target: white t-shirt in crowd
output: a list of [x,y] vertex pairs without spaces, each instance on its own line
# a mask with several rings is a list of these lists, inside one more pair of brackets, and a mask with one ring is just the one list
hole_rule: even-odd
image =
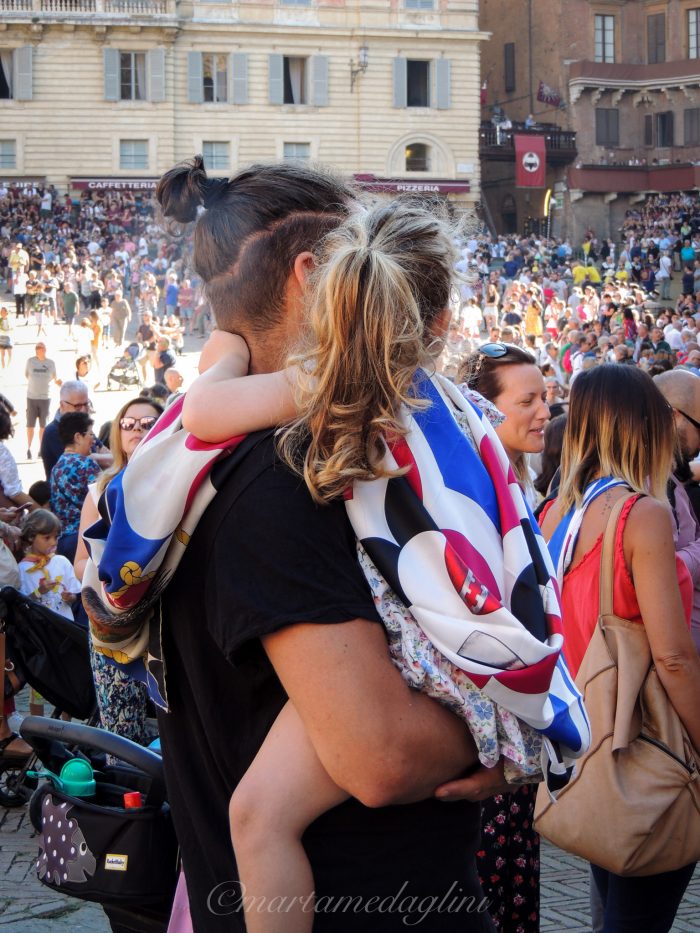
[[[66,592],[74,594],[80,593],[81,585],[74,573],[73,567],[68,559],[62,555],[54,554],[44,568],[37,570],[34,562],[23,560],[19,562],[20,580],[20,591],[46,607],[72,621],[73,617],[71,606],[62,599],[62,593]],[[54,581],[54,587],[49,591],[42,594],[39,590],[39,583],[41,579],[50,579]]]

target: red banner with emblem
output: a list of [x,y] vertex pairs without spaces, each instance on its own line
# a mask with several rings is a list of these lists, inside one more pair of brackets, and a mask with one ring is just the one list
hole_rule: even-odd
[[516,169],[515,177],[516,187],[544,187],[546,176],[546,162],[545,139],[543,135],[529,134],[514,134]]

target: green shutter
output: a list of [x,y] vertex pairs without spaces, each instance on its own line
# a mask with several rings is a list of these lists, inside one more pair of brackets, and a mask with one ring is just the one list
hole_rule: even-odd
[[229,67],[232,78],[231,100],[233,104],[244,105],[249,103],[248,76],[248,53],[231,53],[229,63]]
[[437,109],[449,109],[451,105],[450,94],[451,64],[450,59],[438,59],[436,62],[436,103]]
[[156,103],[165,101],[165,50],[161,46],[148,50],[146,59],[148,79],[148,99],[152,102]]
[[273,105],[280,105],[284,103],[284,69],[283,56],[280,54],[269,54],[269,103]]
[[393,106],[396,108],[407,108],[407,58],[397,57],[393,61]]
[[312,98],[311,103],[316,106],[321,107],[328,106],[328,91],[329,61],[327,56],[323,55],[316,55],[311,57],[312,69]]
[[120,74],[119,70],[120,62],[120,54],[118,49],[108,48],[103,49],[104,71],[104,98],[108,101],[118,101],[120,98]]
[[195,51],[188,51],[188,102],[193,103],[203,103],[203,72],[202,53]]

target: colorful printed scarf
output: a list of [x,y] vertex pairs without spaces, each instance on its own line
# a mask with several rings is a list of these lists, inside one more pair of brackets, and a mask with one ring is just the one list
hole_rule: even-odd
[[[447,380],[419,373],[418,394],[432,403],[426,410],[405,413],[406,435],[386,449],[387,468],[408,467],[404,476],[355,484],[346,499],[348,515],[358,540],[436,647],[492,699],[543,734],[544,771],[552,790],[568,781],[574,761],[587,750],[591,731],[580,696],[566,668],[561,651],[563,641],[558,593],[547,548],[529,511],[505,453],[486,417]],[[166,698],[159,625],[143,625],[142,607],[152,605],[178,563],[198,519],[216,493],[208,475],[215,462],[242,442],[240,437],[220,445],[202,444],[180,429],[182,400],[177,400],[137,449],[125,471],[111,483],[100,503],[101,521],[84,535],[98,572],[88,583],[97,587],[103,604],[86,594],[95,648],[123,663],[147,656],[147,675],[156,700],[164,706]],[[475,442],[475,450],[456,422],[454,414],[466,424]],[[160,511],[156,517],[151,503],[157,493]]]
[[27,573],[41,572],[46,580],[50,577],[47,570],[45,569],[52,559],[53,555],[45,555],[28,552],[22,556],[22,561],[29,563],[33,566],[27,567]]

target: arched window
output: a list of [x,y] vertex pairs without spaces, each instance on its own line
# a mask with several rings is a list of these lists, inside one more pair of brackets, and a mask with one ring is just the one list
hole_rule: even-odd
[[427,144],[415,142],[411,142],[406,145],[405,150],[405,171],[424,171],[426,172],[430,170],[430,148]]

